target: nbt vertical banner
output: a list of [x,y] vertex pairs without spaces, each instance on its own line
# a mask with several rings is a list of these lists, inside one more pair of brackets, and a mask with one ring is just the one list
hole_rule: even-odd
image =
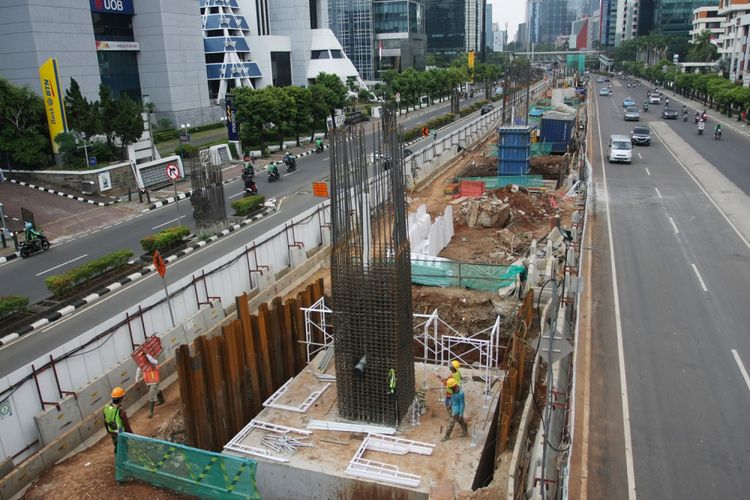
[[50,57],[39,69],[42,93],[52,145],[53,151],[56,155],[59,151],[59,147],[55,140],[58,134],[62,133],[67,131],[67,126],[63,101],[63,97],[60,91],[56,59]]
[[236,107],[233,94],[227,94],[225,97],[225,104],[226,120],[228,135],[228,139],[231,141],[240,141],[239,123],[236,118]]

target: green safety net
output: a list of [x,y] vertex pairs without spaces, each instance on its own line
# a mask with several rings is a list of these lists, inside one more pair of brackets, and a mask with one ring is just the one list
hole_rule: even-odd
[[470,181],[483,181],[486,189],[497,189],[514,184],[526,187],[544,187],[543,177],[539,175],[519,175],[515,176],[511,175],[502,175],[504,176],[482,177],[463,177],[457,178],[457,183],[465,180]]
[[119,433],[115,463],[115,477],[118,482],[133,479],[185,494],[202,498],[260,499],[255,480],[257,463],[253,460],[236,457],[193,448],[182,445],[127,433]]
[[460,287],[483,291],[496,291],[515,283],[517,275],[523,270],[523,266],[507,266],[463,263],[448,261],[411,259],[412,282],[419,285],[446,287]]

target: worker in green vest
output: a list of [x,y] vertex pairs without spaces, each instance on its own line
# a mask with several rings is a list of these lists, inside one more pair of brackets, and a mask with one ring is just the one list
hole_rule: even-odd
[[112,402],[104,406],[104,425],[113,442],[116,453],[117,446],[118,434],[121,432],[133,433],[126,412],[122,405],[122,401],[125,395],[125,391],[120,387],[115,387],[111,394],[112,398]]

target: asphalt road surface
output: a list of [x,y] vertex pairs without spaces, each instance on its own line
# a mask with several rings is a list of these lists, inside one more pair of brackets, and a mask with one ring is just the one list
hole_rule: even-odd
[[614,98],[595,96],[597,114],[591,119],[594,130],[594,177],[596,202],[592,249],[595,295],[591,334],[591,390],[588,447],[587,498],[700,499],[748,498],[750,487],[750,379],[746,373],[750,363],[750,310],[747,292],[750,288],[750,234],[740,234],[722,213],[722,192],[704,191],[683,165],[702,157],[728,178],[740,192],[750,193],[750,140],[725,130],[722,142],[714,142],[710,120],[705,134],[699,137],[691,121],[663,121],[660,116],[662,106],[655,105],[641,115],[641,122],[663,132],[653,135],[651,147],[634,146],[632,165],[608,164],[604,159],[609,134],[629,134],[634,124],[623,120],[622,99],[632,92],[645,94],[645,86],[632,91],[613,81]]
[[[224,255],[244,246],[263,233],[320,202],[311,192],[311,182],[329,176],[329,151],[313,154],[297,160],[298,171],[284,175],[280,181],[268,184],[263,173],[256,174],[260,192],[268,197],[285,197],[280,211],[257,221],[175,261],[170,264],[170,281],[174,282],[215,261],[217,256]],[[38,331],[31,332],[18,341],[0,348],[0,378],[30,363],[71,339],[90,329],[92,325],[101,324],[162,289],[162,284],[155,272],[107,295],[102,299]],[[19,280],[33,269],[36,274],[55,263],[41,264],[43,258],[54,255],[60,260],[71,259],[82,253],[89,253],[89,258],[124,247],[136,248],[141,235],[153,233],[155,227],[170,223],[176,216],[175,206],[169,205],[105,231],[100,231],[58,247],[47,253],[38,255],[19,265],[0,267],[1,286],[9,287],[16,293],[21,293]],[[445,112],[445,107],[437,107],[419,116],[408,117],[401,122],[406,130]],[[240,181],[224,185],[228,202],[243,189]],[[460,125],[451,125],[442,133],[448,133]],[[190,226],[192,219],[186,217],[185,223]],[[416,150],[422,146],[415,144],[411,149]]]
[[[141,255],[140,239],[177,223],[177,209],[173,203],[161,208],[124,220],[106,228],[83,234],[74,239],[53,245],[51,251],[39,253],[28,259],[14,259],[0,266],[0,296],[14,294],[29,297],[33,303],[46,298],[50,295],[43,281],[46,277],[64,272],[87,261],[121,249],[130,249],[137,255]],[[311,191],[311,182],[326,178],[329,174],[329,151],[306,156],[297,160],[298,171],[286,174],[284,168],[279,169],[284,177],[280,182],[268,183],[266,173],[260,169],[256,174],[256,181],[260,193],[268,198],[276,198],[293,195],[301,191]],[[407,130],[449,111],[449,101],[431,107],[420,109],[400,118],[399,123]],[[225,194],[228,214],[234,213],[229,204],[242,196],[244,183],[240,180],[225,184]],[[190,201],[186,199],[179,203],[180,223],[195,230]],[[366,123],[367,146],[371,147],[370,135],[373,124]],[[461,102],[462,108],[482,98],[478,96]],[[409,147],[414,151],[423,146],[418,143]],[[459,126],[451,125],[441,135]]]

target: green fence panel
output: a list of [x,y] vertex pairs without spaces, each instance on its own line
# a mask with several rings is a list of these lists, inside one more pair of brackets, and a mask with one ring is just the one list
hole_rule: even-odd
[[508,185],[514,184],[527,187],[544,187],[543,177],[539,175],[522,175],[514,176],[511,175],[507,176],[481,177],[463,177],[457,178],[457,182],[461,182],[462,180],[475,181],[483,181],[486,189],[496,189],[504,187]]
[[554,143],[549,142],[539,142],[531,144],[531,156],[549,155],[551,154]]
[[419,285],[445,287],[460,287],[483,291],[495,291],[513,284],[516,280],[516,276],[523,270],[523,266],[503,266],[480,264],[471,264],[448,261],[411,259],[411,266],[412,282]]
[[260,499],[255,478],[257,465],[256,461],[193,448],[182,445],[127,433],[119,433],[115,464],[115,477],[118,482],[133,479],[172,490],[177,492],[202,498],[229,499]]

